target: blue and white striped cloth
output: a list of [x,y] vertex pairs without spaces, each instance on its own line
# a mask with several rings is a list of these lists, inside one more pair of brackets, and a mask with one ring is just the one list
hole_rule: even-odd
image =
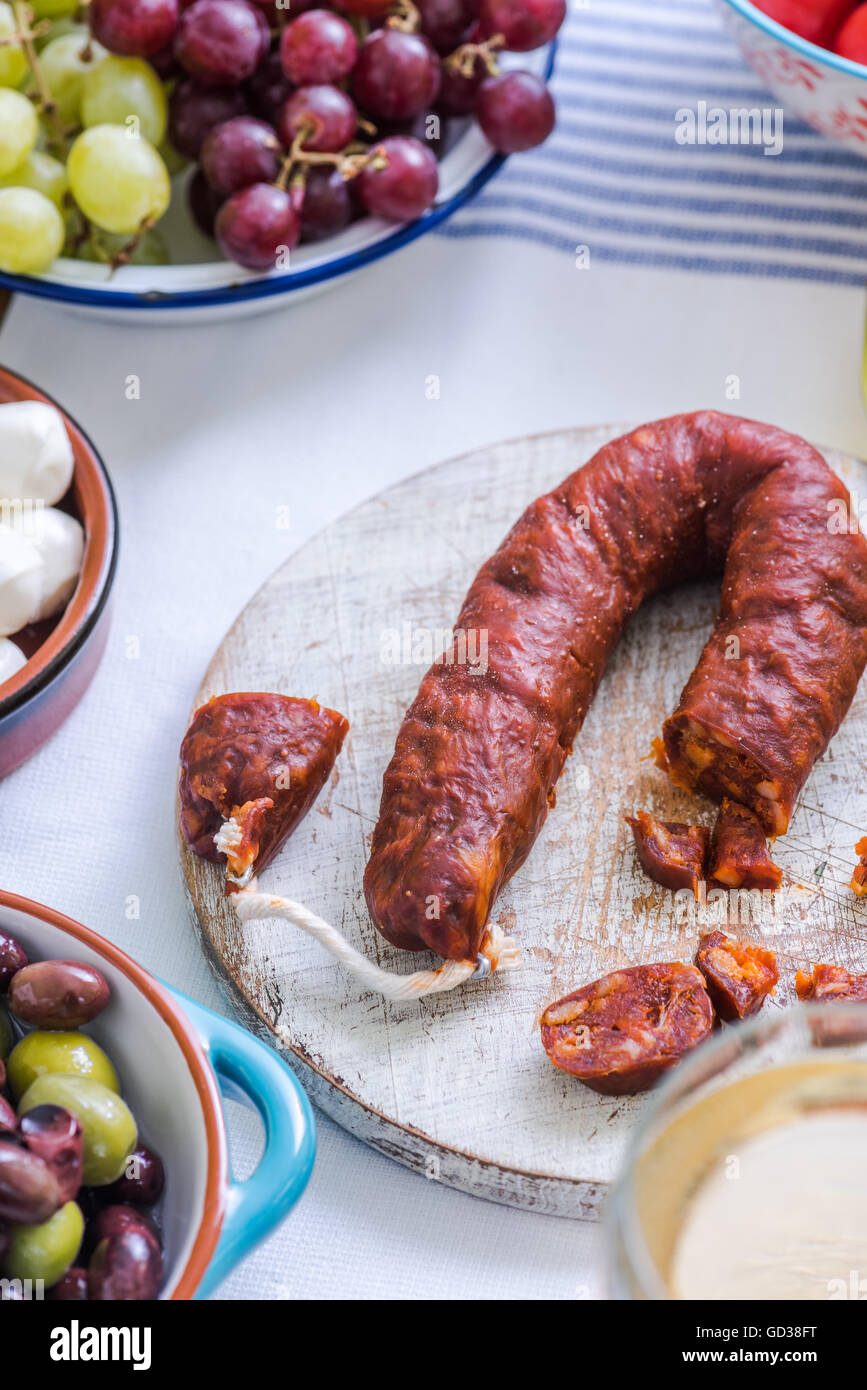
[[442,228],[440,234],[457,238],[491,236],[539,243],[574,256],[578,245],[588,245],[593,259],[603,262],[802,279],[844,285],[863,285],[867,279],[867,162],[786,114],[784,151],[768,158],[759,145],[677,145],[673,137],[676,110],[704,102],[725,107],[776,106],[776,102],[742,58],[712,0],[589,0],[589,5],[572,8],[562,31],[553,85],[558,111],[557,129],[541,149],[511,159],[477,199]]

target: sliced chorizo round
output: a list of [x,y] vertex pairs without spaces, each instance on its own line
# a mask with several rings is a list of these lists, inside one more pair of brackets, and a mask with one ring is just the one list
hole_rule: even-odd
[[702,976],[695,967],[675,962],[632,966],[608,974],[547,1006],[541,1020],[542,1043],[554,1066],[573,1075],[594,1091],[615,1095],[644,1091],[711,1033],[715,1013]]

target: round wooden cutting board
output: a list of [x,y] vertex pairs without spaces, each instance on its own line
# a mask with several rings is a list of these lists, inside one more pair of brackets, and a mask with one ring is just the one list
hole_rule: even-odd
[[[677,922],[672,894],[654,885],[638,867],[624,814],[643,807],[664,818],[712,822],[715,808],[675,789],[645,756],[700,653],[718,606],[718,584],[704,583],[664,594],[643,607],[621,641],[556,791],[558,799],[525,865],[501,895],[493,915],[521,941],[523,969],[413,1004],[395,1005],[365,992],[311,939],[279,921],[239,924],[223,895],[223,871],[181,847],[183,869],[204,950],[221,983],[251,1029],[283,1051],[318,1106],[361,1139],[432,1178],[498,1202],[585,1219],[594,1215],[646,1099],[599,1096],[550,1066],[539,1042],[538,1018],[546,1003],[620,965],[692,958],[700,931],[730,924],[728,905],[710,903]],[[265,690],[315,698],[347,715],[352,729],[320,800],[263,875],[259,887],[299,900],[342,930],[379,964],[407,973],[437,963],[432,956],[402,954],[380,938],[366,911],[360,885],[385,771],[400,721],[429,662],[393,661],[394,636],[411,654],[418,630],[448,630],[475,573],[527,504],[589,458],[624,426],[564,431],[500,444],[432,468],[368,501],[307,543],[258,592],[222,641],[194,702],[232,690]],[[746,911],[738,934],[776,947],[782,976],[774,1008],[790,1001],[794,969],[820,960],[867,970],[867,905],[848,891],[856,839],[867,830],[867,792],[863,752],[867,735],[867,681],[835,741],[806,786],[789,834],[774,847],[785,876],[783,891]],[[867,467],[829,452],[828,461],[861,496],[867,495]]]

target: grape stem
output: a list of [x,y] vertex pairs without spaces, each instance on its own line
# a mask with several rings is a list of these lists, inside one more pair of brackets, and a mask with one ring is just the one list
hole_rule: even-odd
[[463,77],[469,79],[474,76],[476,61],[481,59],[489,76],[498,76],[500,71],[495,55],[505,47],[505,35],[498,33],[480,43],[465,43],[443,60],[445,67]]
[[[352,142],[339,152],[319,152],[304,150],[304,143],[315,132],[315,126],[310,122],[305,122],[299,130],[282,162],[280,170],[274,186],[285,192],[291,180],[294,184],[297,179],[305,180],[308,168],[314,165],[330,165],[337,169],[344,181],[354,177],[370,162],[376,167],[385,167],[384,163],[376,164],[375,160],[382,157],[370,152],[368,147],[358,142]],[[377,129],[369,122],[359,117],[359,126],[364,130],[375,135]],[[296,165],[301,166],[296,176],[292,178],[292,171]]]
[[394,0],[384,26],[406,33],[417,33],[421,28],[421,15],[413,0]]
[[13,13],[18,33],[3,42],[19,41],[24,49],[25,56],[32,72],[38,97],[38,106],[46,118],[54,126],[55,135],[53,143],[64,138],[68,132],[59,117],[54,99],[48,86],[35,46],[35,40],[50,28],[50,24],[39,23],[33,27],[32,21],[34,17],[31,7],[20,0],[12,0]]
[[154,225],[154,218],[145,218],[137,231],[126,244],[107,260],[112,273],[129,262],[141,243],[142,239]]
[[56,109],[54,101],[45,79],[35,47],[35,38],[46,31],[49,25],[38,25],[32,28],[33,10],[21,0],[13,0],[13,13],[18,32],[13,38],[21,42],[28,63],[32,71],[38,94],[40,106],[47,116],[53,117]]

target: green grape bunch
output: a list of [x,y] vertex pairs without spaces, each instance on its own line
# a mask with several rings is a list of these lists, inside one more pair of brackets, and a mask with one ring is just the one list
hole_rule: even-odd
[[87,8],[75,0],[0,0],[0,271],[41,275],[64,252],[82,259],[116,261],[167,259],[151,229],[170,205],[171,188],[166,159],[159,148],[166,138],[167,88],[145,57],[110,53],[93,35],[87,23]]

